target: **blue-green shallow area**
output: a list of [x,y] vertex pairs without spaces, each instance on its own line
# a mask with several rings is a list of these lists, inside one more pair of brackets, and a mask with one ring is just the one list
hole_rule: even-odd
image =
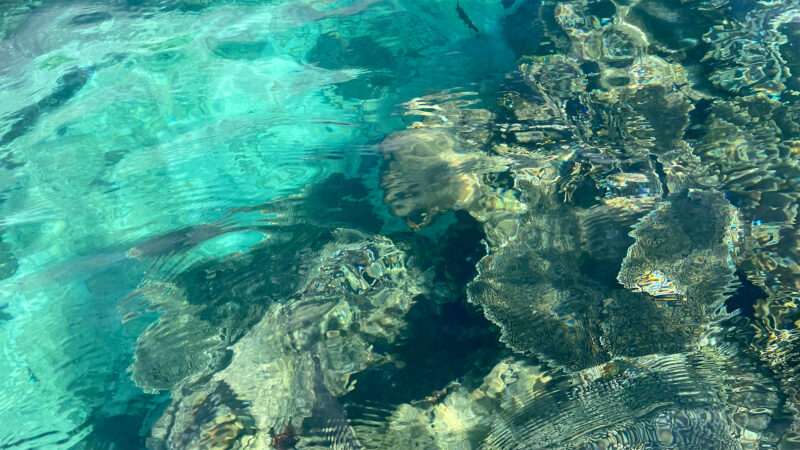
[[800,442],[800,0],[287,0],[283,1],[139,0],[106,3],[0,0],[0,383],[0,448],[303,449],[795,449]]
[[[0,291],[0,342],[0,448],[139,448],[170,397],[168,392],[144,393],[130,378],[134,340],[159,316],[131,298],[143,278],[160,271],[171,273],[205,258],[219,258],[271,240],[270,233],[254,226],[260,217],[246,208],[302,194],[306,186],[337,176],[358,177],[371,189],[378,188],[377,145],[386,134],[407,126],[396,104],[432,91],[456,87],[491,94],[520,55],[510,48],[502,25],[508,11],[499,1],[461,0],[477,32],[460,18],[453,0],[371,0],[287,1],[148,4],[49,2],[18,7],[0,42]],[[370,197],[387,230],[405,226],[382,209],[378,192]],[[199,225],[211,230],[201,237],[180,232]],[[519,39],[537,39],[523,26]],[[359,217],[345,218],[358,227]]]

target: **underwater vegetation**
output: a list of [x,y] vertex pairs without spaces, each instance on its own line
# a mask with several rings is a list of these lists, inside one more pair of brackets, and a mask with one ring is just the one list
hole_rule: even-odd
[[[800,0],[477,0],[416,2],[403,0],[226,2],[174,0],[79,7],[20,1],[3,3],[0,54],[10,61],[0,72],[0,95],[17,88],[25,99],[0,110],[0,227],[0,287],[14,293],[0,300],[0,331],[8,342],[8,379],[0,411],[16,411],[8,423],[26,423],[0,440],[0,447],[275,449],[434,449],[799,448],[800,433]],[[38,421],[56,424],[44,431],[23,418],[33,404],[44,408]],[[43,37],[31,29],[57,24],[55,37]],[[108,49],[87,36],[104,37]]]

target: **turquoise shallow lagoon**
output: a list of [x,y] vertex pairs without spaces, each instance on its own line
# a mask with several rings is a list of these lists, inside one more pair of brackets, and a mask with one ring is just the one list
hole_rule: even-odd
[[794,1],[535,0],[190,0],[110,2],[7,0],[0,10],[0,448],[443,448],[798,448],[800,444],[800,296],[797,209],[800,192],[800,5]]

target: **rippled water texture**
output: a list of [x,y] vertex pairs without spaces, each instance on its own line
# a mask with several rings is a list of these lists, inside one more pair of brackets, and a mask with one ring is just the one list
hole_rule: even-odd
[[796,0],[295,0],[124,2],[10,0],[0,3],[0,390],[0,448],[495,448],[800,448],[800,251],[797,219],[800,185],[800,3]]
[[[295,217],[310,213],[297,202],[271,214],[258,205],[299,195],[307,186],[337,175],[342,178],[363,177],[363,183],[376,185],[377,145],[385,134],[403,126],[393,105],[429,90],[476,83],[513,68],[514,57],[500,37],[478,36],[461,24],[452,4],[364,0],[334,2],[278,1],[247,4],[125,5],[51,2],[19,13],[21,24],[6,36],[0,47],[1,187],[3,346],[2,444],[25,447],[136,438],[140,426],[166,397],[145,395],[131,382],[132,343],[155,316],[133,318],[144,311],[133,293],[144,278],[174,273],[196,260],[221,257],[282,238],[301,222],[334,220],[316,208],[338,209],[326,201],[309,208],[314,217]],[[497,33],[503,8],[497,4],[479,15],[487,32]],[[247,291],[260,275],[256,269],[222,289]],[[366,188],[343,186],[326,195],[336,200]],[[351,211],[341,215],[341,222],[359,222]],[[293,256],[277,263],[294,268]]]

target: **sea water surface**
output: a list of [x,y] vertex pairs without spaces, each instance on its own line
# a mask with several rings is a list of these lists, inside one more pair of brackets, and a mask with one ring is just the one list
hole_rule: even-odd
[[[433,90],[456,87],[487,90],[513,67],[515,57],[502,36],[502,5],[474,1],[481,35],[464,26],[451,3],[377,0],[312,2],[293,0],[209,4],[47,2],[27,11],[19,26],[0,43],[0,115],[2,122],[1,228],[3,245],[2,400],[1,445],[14,447],[73,446],[136,448],[143,444],[149,422],[170,394],[145,394],[132,383],[129,371],[135,338],[156,318],[151,314],[132,319],[123,302],[147,274],[199,259],[221,257],[270,239],[269,226],[256,226],[262,214],[233,211],[301,194],[307,186],[333,177],[354,178],[377,190],[377,146],[385,135],[405,126],[395,105]],[[142,258],[131,257],[130,249],[151,242]],[[190,232],[198,226],[208,229],[202,236]],[[351,216],[341,221],[357,223],[363,218]],[[181,261],[165,261],[177,253]]]
[[791,1],[286,0],[127,2],[19,0],[0,5],[0,377],[0,448],[798,448],[798,315],[796,227],[800,107],[796,109],[800,8]]

